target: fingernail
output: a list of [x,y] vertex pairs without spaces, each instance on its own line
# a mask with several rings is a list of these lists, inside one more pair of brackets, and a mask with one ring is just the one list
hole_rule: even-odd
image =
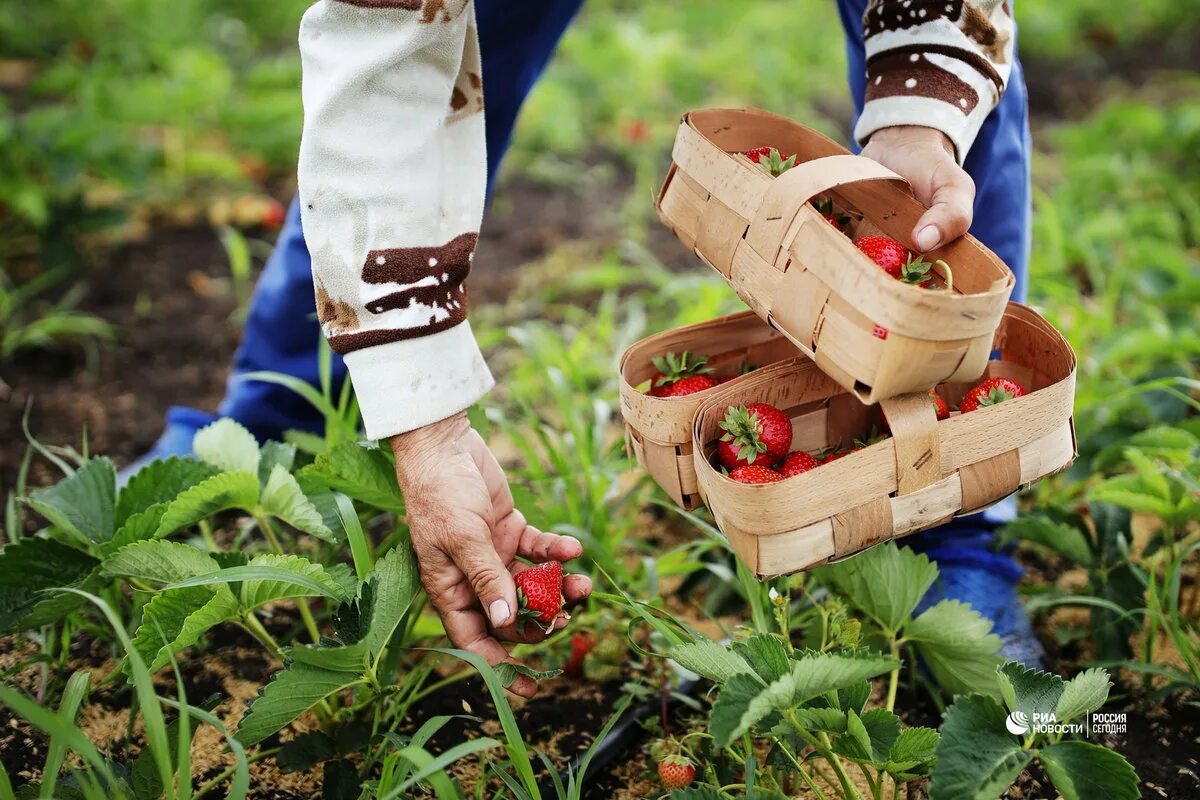
[[941,237],[937,227],[933,225],[927,225],[918,232],[915,242],[917,246],[923,253],[933,249],[939,245]]
[[499,599],[492,602],[489,607],[489,614],[492,624],[498,627],[503,626],[508,619],[510,612],[509,604],[504,599]]

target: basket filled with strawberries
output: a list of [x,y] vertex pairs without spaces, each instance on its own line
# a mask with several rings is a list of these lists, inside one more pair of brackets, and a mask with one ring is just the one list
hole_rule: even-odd
[[625,421],[628,446],[643,467],[679,506],[694,508],[699,502],[691,450],[693,417],[700,404],[714,389],[782,362],[804,358],[789,341],[751,312],[743,312],[649,336],[628,347],[620,362],[620,387],[621,409]]
[[991,345],[1016,279],[999,257],[968,235],[921,255],[911,251],[910,232],[926,209],[912,195],[905,180],[876,162],[854,155],[823,135],[785,118],[762,111],[709,109],[685,115],[672,152],[672,164],[656,204],[661,219],[687,247],[721,274],[759,317],[781,332],[839,385],[867,404],[944,383],[958,384],[980,378],[988,363]]
[[848,556],[875,544],[937,526],[953,517],[981,510],[1026,485],[1069,466],[1076,454],[1072,417],[1076,358],[1062,335],[1030,308],[1011,302],[991,343],[996,355],[986,363],[982,376],[938,384],[934,389],[889,398],[867,406],[811,361],[793,361],[720,388],[706,397],[695,413],[692,448],[698,492],[738,554],[759,576],[786,574]]

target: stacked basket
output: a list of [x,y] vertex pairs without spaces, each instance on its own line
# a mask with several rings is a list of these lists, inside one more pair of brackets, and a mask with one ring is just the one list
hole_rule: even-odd
[[[621,403],[630,443],[640,462],[677,503],[689,507],[705,503],[741,558],[759,575],[785,574],[848,556],[881,541],[917,532],[994,503],[1020,488],[1068,466],[1076,455],[1072,423],[1075,357],[1062,335],[1028,307],[1008,302],[1015,277],[992,252],[967,235],[925,256],[953,264],[953,290],[939,291],[895,281],[853,245],[857,237],[881,232],[911,247],[910,233],[924,210],[900,177],[868,159],[851,155],[826,137],[782,117],[755,110],[704,110],[684,117],[657,210],[677,237],[730,283],[753,312],[656,335],[631,346],[621,361]],[[802,474],[762,486],[733,482],[714,465],[714,452],[726,408],[761,401],[782,409],[792,421],[794,448],[816,452],[882,429],[891,436]],[[760,368],[687,398],[657,398],[639,391],[655,372],[649,359],[675,349],[710,354],[717,372],[752,363]],[[933,389],[953,407],[984,376],[1016,378],[1028,392],[1010,401],[937,420],[928,392]],[[797,157],[795,166],[775,178],[740,153],[766,145]],[[826,201],[851,221],[843,234],[813,207],[813,199]]]

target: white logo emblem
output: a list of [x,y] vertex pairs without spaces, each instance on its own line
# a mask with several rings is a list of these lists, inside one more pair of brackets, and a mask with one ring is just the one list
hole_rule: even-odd
[[1014,711],[1008,715],[1006,722],[1006,728],[1011,734],[1021,736],[1030,732],[1030,722],[1028,714],[1022,711]]

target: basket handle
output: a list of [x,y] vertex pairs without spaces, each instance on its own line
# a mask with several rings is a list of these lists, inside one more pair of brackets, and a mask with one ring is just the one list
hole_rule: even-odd
[[883,180],[895,182],[911,195],[911,189],[907,181],[896,173],[872,159],[861,156],[842,154],[823,157],[799,163],[772,181],[746,235],[748,243],[769,262],[774,263],[780,251],[787,250],[796,232],[793,224],[801,208],[812,198],[821,193],[847,184]]
[[938,426],[934,404],[926,393],[911,393],[879,401],[894,441],[898,494],[905,495],[923,489],[944,478]]

